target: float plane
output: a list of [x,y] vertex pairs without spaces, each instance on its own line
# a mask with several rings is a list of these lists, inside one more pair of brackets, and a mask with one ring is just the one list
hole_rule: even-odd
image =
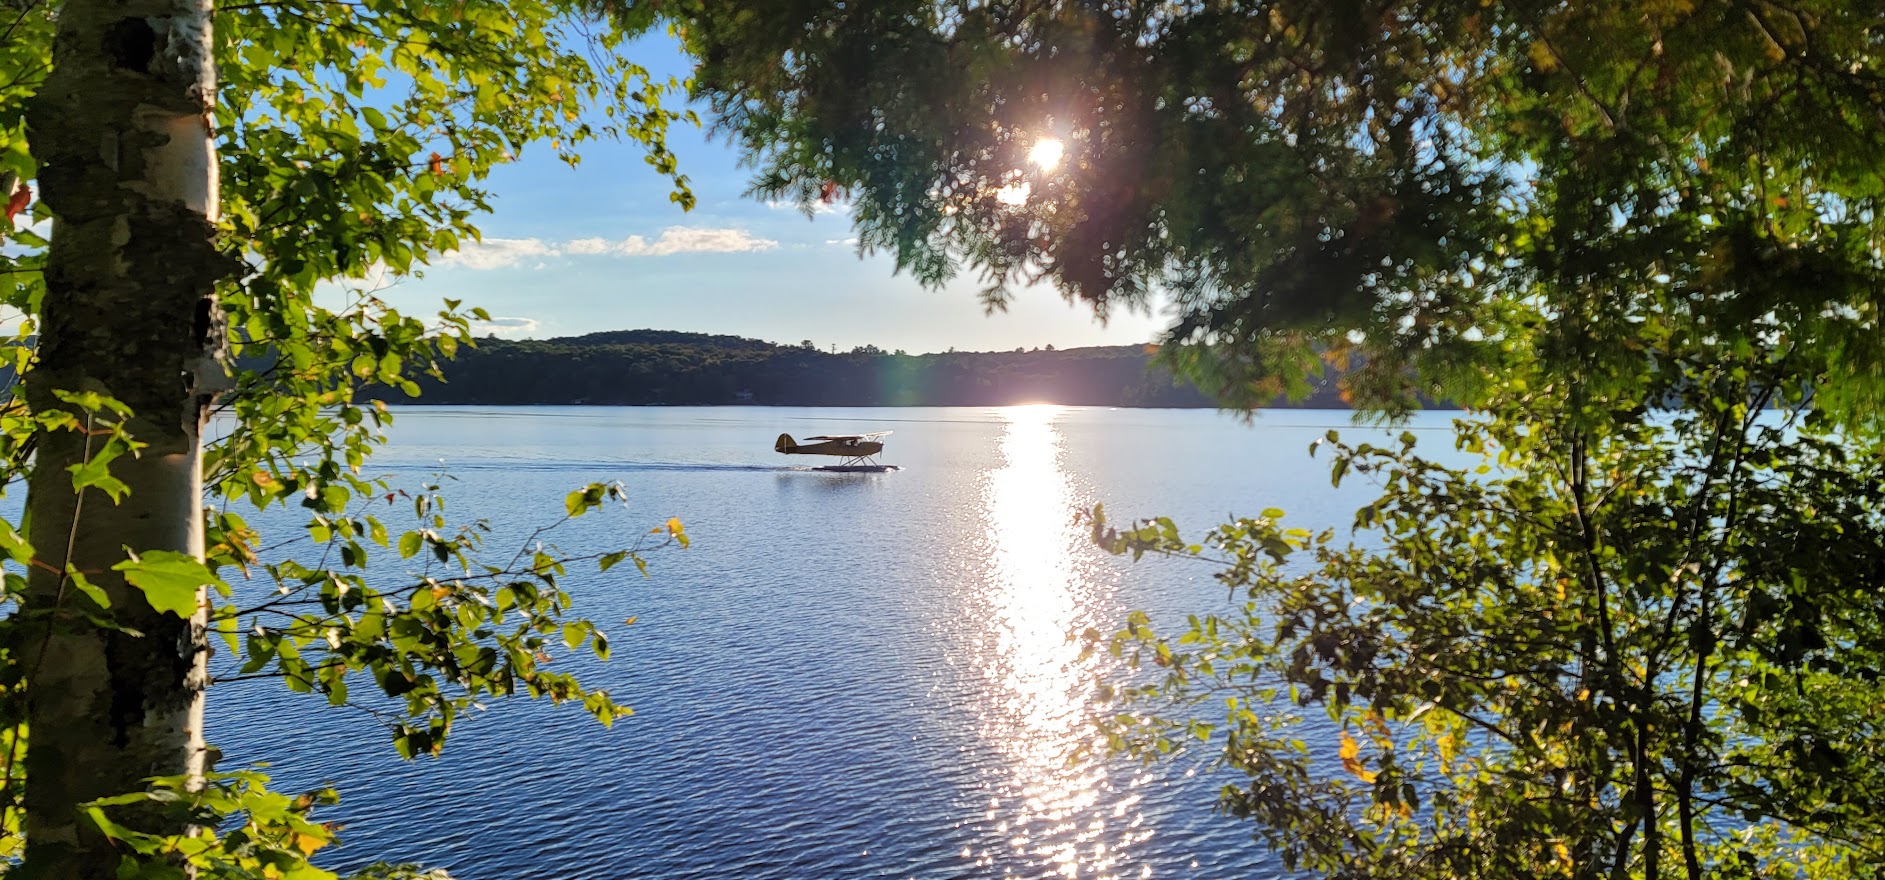
[[802,454],[835,456],[840,458],[840,464],[815,467],[815,470],[837,472],[882,472],[899,469],[896,465],[887,465],[876,462],[876,456],[885,448],[881,438],[893,432],[885,431],[850,435],[824,435],[809,437],[801,444],[788,434],[780,434],[775,444],[775,451],[787,455]]

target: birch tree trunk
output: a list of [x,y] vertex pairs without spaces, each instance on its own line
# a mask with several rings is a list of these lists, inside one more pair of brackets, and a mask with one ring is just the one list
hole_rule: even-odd
[[[203,555],[200,432],[221,375],[222,325],[213,287],[236,266],[216,248],[217,168],[212,129],[215,82],[210,40],[211,0],[68,0],[60,7],[52,71],[27,118],[43,199],[54,215],[37,367],[25,377],[26,400],[35,411],[64,407],[52,392],[95,390],[131,406],[130,433],[149,447],[112,463],[112,474],[130,487],[118,505],[100,491],[75,492],[67,468],[87,456],[87,437],[67,430],[42,436],[28,487],[29,535],[41,563],[31,571],[22,617],[30,622],[20,648],[29,679],[25,873],[32,877],[101,878],[114,876],[120,854],[76,810],[87,800],[139,790],[150,775],[202,774],[205,762],[202,729],[206,650],[203,603],[189,620],[155,611],[110,568],[132,551],[166,550]],[[60,572],[68,561],[106,591],[118,629],[101,627],[70,611],[76,593]],[[182,818],[149,811],[122,817],[129,826],[158,833],[182,830]]]

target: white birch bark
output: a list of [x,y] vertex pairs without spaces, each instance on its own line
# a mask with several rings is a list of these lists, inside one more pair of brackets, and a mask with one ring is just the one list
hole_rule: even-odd
[[[111,473],[130,487],[130,495],[116,506],[99,490],[76,494],[65,466],[84,459],[84,436],[58,431],[41,438],[28,490],[29,535],[41,563],[30,574],[23,618],[30,621],[19,649],[28,675],[28,740],[24,876],[86,879],[113,877],[120,854],[75,809],[87,800],[139,790],[148,776],[203,773],[202,698],[206,677],[203,609],[189,620],[155,612],[111,570],[125,548],[203,554],[199,433],[220,378],[221,322],[213,288],[235,265],[215,248],[217,165],[212,130],[211,0],[65,0],[59,11],[52,73],[27,116],[42,199],[57,220],[51,240],[38,363],[23,384],[34,409],[63,408],[54,390],[98,390],[133,407],[130,432],[148,446],[136,460],[119,459]],[[135,633],[102,628],[67,612],[74,592],[58,572],[68,560],[109,594],[115,620]],[[181,819],[152,811],[128,817],[135,828],[161,832],[182,830]]]

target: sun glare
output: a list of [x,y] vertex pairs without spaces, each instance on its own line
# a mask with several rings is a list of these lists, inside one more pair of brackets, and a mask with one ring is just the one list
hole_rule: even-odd
[[[1068,634],[1099,622],[1090,553],[1078,552],[1084,537],[1070,515],[1079,497],[1062,464],[1061,407],[1049,403],[1004,408],[1005,430],[997,448],[1005,466],[989,474],[983,487],[990,563],[985,596],[996,639],[980,657],[993,688],[980,729],[1007,758],[1009,778],[993,781],[988,818],[1000,817],[1000,840],[1038,866],[1038,877],[1099,878],[1115,876],[1121,854],[1144,841],[1143,816],[1132,812],[1132,794],[1102,807],[1101,800],[1116,798],[1123,781],[1111,779],[1105,766],[1069,764],[1069,753],[1091,742],[1089,688],[1094,669]],[[991,854],[976,854],[981,867],[993,865]]]
[[1043,171],[1052,171],[1060,164],[1064,153],[1064,145],[1060,140],[1053,138],[1041,138],[1035,142],[1028,154],[1028,161]]
[[1000,204],[1010,207],[1019,207],[1027,204],[1031,193],[1031,186],[1025,180],[1001,188],[995,192],[996,199]]

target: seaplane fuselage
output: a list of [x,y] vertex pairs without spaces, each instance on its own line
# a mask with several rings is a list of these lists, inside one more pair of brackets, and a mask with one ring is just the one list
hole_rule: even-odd
[[850,437],[814,437],[807,440],[816,442],[798,443],[788,434],[781,434],[775,444],[775,451],[785,454],[801,454],[838,456],[848,458],[862,458],[876,455],[883,450],[885,443],[862,436]]

